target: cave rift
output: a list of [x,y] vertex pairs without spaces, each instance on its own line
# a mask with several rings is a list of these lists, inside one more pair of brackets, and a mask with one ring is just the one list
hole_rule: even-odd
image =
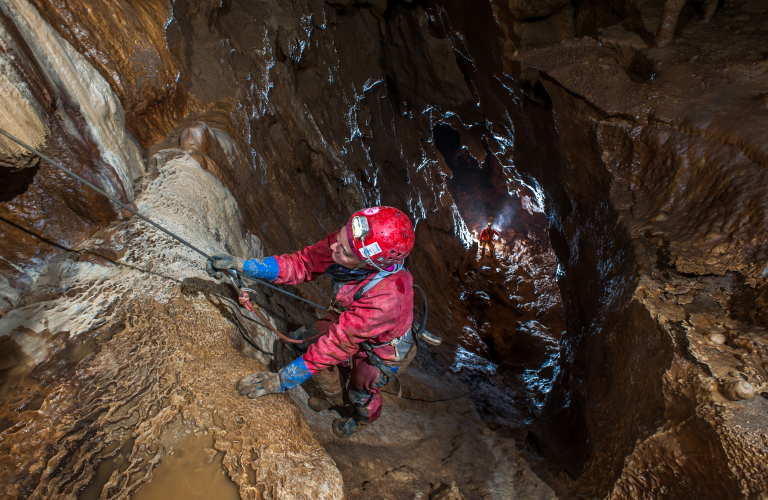
[[[520,390],[518,409],[522,417],[541,412],[556,374],[560,338],[564,328],[559,290],[556,285],[557,259],[548,241],[548,222],[531,189],[520,181],[519,175],[510,167],[504,168],[483,142],[485,155],[481,165],[461,142],[461,134],[445,123],[433,128],[433,139],[451,173],[445,184],[471,234],[471,243],[461,264],[454,273],[458,279],[459,298],[465,306],[469,321],[460,340],[460,347],[490,362],[493,370],[498,370],[507,377],[498,383],[509,391]],[[493,250],[478,248],[480,234],[489,221],[499,234]],[[489,398],[486,410],[494,414],[493,398]]]
[[[232,284],[209,277],[200,256],[5,137],[0,137],[0,470],[0,498],[166,498],[183,481],[189,495],[262,499],[722,499],[764,500],[768,494],[768,340],[767,147],[763,136],[768,127],[768,0],[689,1],[671,0],[390,0],[144,1],[0,0],[0,127],[208,253],[225,252],[245,258],[294,252],[338,229],[360,208],[384,204],[402,209],[415,223],[416,243],[408,268],[430,302],[427,329],[444,340],[437,348],[421,345],[412,366],[385,387],[382,419],[342,441],[330,431],[333,415],[306,406],[319,389],[312,380],[291,391],[250,400],[237,395],[235,383],[257,370],[277,371],[297,354],[240,307]],[[258,287],[250,295],[272,327],[287,334],[323,312],[271,288]],[[333,295],[327,278],[283,289],[325,306]],[[480,255],[475,238],[490,216],[502,234],[495,258]]]
[[461,135],[449,125],[441,124],[434,127],[433,136],[435,146],[450,169],[451,175],[446,180],[446,185],[474,240],[478,239],[481,231],[488,221],[492,221],[494,228],[500,232],[501,251],[507,254],[515,245],[515,237],[518,233],[525,237],[532,233],[534,239],[547,239],[547,220],[533,193],[529,187],[519,181],[519,175],[512,169],[503,167],[494,154],[487,150],[487,143],[483,143],[485,155],[476,159],[461,142]]

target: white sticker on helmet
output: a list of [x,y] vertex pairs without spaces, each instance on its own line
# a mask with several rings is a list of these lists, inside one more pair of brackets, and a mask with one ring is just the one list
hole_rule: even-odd
[[362,213],[369,216],[374,215],[380,212],[380,207],[373,207],[362,210]]
[[361,255],[365,258],[369,258],[382,252],[382,251],[377,242],[372,243],[372,244],[364,246],[360,251]]

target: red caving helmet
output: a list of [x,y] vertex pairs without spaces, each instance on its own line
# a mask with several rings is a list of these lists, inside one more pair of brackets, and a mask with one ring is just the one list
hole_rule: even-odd
[[379,268],[385,268],[402,262],[412,250],[415,242],[415,234],[410,220],[406,214],[400,210],[392,207],[381,206],[363,209],[353,214],[346,226],[348,239],[351,247],[357,258]]

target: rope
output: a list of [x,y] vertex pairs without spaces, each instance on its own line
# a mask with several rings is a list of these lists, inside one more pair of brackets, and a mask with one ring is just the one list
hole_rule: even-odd
[[[294,344],[299,344],[316,339],[322,336],[324,334],[319,334],[310,338],[298,340],[292,339],[286,336],[280,332],[274,327],[272,325],[262,313],[260,309],[252,304],[253,311],[249,311],[247,310],[242,313],[244,317],[254,322],[257,322],[253,318],[246,314],[245,312],[253,312],[258,318],[261,324],[277,335],[281,339],[286,342]],[[249,290],[251,289],[243,288],[243,290]]]
[[[273,289],[290,296],[324,310],[330,312],[327,307],[322,306],[307,299],[301,297],[292,293],[279,288],[273,285],[255,278],[249,276],[244,274],[243,276],[248,279],[256,282]],[[246,287],[242,287],[241,290],[257,293],[257,291]]]
[[[101,194],[138,217],[196,252],[208,260],[212,260],[210,256],[184,239],[161,226],[119,200],[63,166],[48,157],[15,137],[4,130],[0,128],[0,133],[41,158],[62,171],[78,180],[97,192]],[[325,310],[326,308],[292,293],[260,280],[244,274],[247,279],[271,288],[277,291]]]
[[[400,376],[395,375],[395,379],[396,379],[400,387],[400,389],[398,393],[387,391],[382,390],[382,392],[393,395],[406,400],[426,402],[432,403],[441,402],[451,401],[457,399],[468,396],[471,392],[471,390],[463,394],[456,396],[448,398],[440,399],[435,399],[428,395],[422,393],[403,383]],[[403,386],[410,391],[424,397],[430,399],[423,399],[407,397],[401,395]]]
[[2,129],[0,129],[0,133],[30,151],[57,168],[69,175],[73,177],[117,204],[168,235],[176,239],[185,245],[203,256],[207,259],[212,259],[206,253],[194,246],[185,240],[152,221],[127,205],[122,202],[115,197],[107,193],[83,178],[54,161],[35,149],[21,141]]

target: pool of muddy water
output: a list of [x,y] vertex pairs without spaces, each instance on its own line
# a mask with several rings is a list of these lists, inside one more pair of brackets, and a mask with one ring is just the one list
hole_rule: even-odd
[[[239,488],[228,477],[222,463],[224,453],[213,450],[213,436],[197,435],[192,434],[177,445],[158,464],[151,481],[142,485],[131,497],[134,500],[146,500],[180,498],[187,500],[193,499],[239,500]],[[115,470],[127,467],[127,459],[133,446],[133,438],[123,443],[118,452],[101,462],[98,467],[93,482],[80,493],[79,500],[96,500],[101,496],[102,490]]]
[[148,483],[140,487],[132,497],[133,500],[146,500],[175,498],[196,499],[236,500],[240,498],[238,487],[228,477],[222,463],[224,453],[213,450],[213,435],[190,438],[182,442],[172,455],[166,456],[157,467],[153,479]]

